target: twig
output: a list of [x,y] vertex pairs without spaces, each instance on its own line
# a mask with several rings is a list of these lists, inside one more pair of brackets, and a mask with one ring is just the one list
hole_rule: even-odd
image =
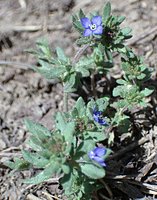
[[21,148],[19,147],[13,146],[8,148],[7,148],[2,151],[2,152],[6,152],[14,150],[21,150]]
[[106,179],[119,180],[131,180],[137,177],[137,175],[117,175],[117,174],[110,171],[107,171],[106,178]]
[[104,179],[100,179],[100,181],[103,185],[107,191],[111,199],[113,198],[113,194],[111,190],[107,184],[102,180]]
[[18,67],[16,68],[27,70],[29,69],[33,69],[31,65],[17,62],[11,61],[0,60],[0,65],[6,65],[10,66],[15,65]]
[[0,157],[13,157],[11,156],[17,157],[22,156],[22,153],[16,153],[14,152],[10,153],[2,152],[1,154],[0,152]]
[[[18,25],[14,25],[16,26],[11,26],[10,25],[9,30],[17,32],[34,32],[43,30],[43,25],[24,25],[26,26]],[[47,30],[49,31],[62,30],[68,28],[62,25],[55,25],[57,26],[51,25],[47,25]]]
[[106,160],[110,160],[120,157],[126,153],[130,151],[143,144],[149,141],[149,137],[142,137],[140,140],[136,141],[129,145],[125,148],[118,151],[118,152],[111,156],[106,159]]
[[[112,199],[105,196],[103,195],[105,194],[99,193],[100,196],[105,200],[110,200]],[[99,200],[99,199],[98,198],[98,200]]]
[[26,200],[41,200],[41,199],[37,197],[32,194],[29,194],[26,196]]

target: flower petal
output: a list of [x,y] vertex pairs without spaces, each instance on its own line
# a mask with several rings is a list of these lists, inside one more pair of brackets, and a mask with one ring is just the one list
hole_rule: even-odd
[[100,157],[105,155],[106,153],[106,148],[102,147],[97,147],[92,151],[96,154],[95,155]]
[[95,154],[93,151],[90,151],[88,154],[89,158],[92,159],[94,158]]
[[93,115],[94,121],[95,121],[99,123],[98,120],[99,122],[99,118],[102,114],[102,112],[95,109],[93,111]]
[[100,16],[94,16],[91,21],[92,23],[93,24],[97,24],[95,25],[100,26],[102,23],[102,17]]
[[99,115],[97,115],[93,114],[94,122],[95,120],[98,124],[99,122]]
[[98,26],[96,30],[93,31],[93,34],[97,35],[101,35],[103,32],[103,27],[102,26]]
[[82,18],[80,19],[81,21],[82,26],[87,29],[87,27],[88,29],[91,24],[91,20],[90,22],[89,18],[85,17],[86,18]]
[[106,167],[106,163],[103,161],[104,162],[99,162],[100,165]]
[[85,29],[83,35],[84,36],[86,37],[92,35],[92,31],[89,29]]
[[[97,120],[97,122],[101,125],[108,125],[106,121],[102,118],[99,117]],[[95,121],[96,121],[96,120],[95,119]]]
[[100,124],[101,125],[108,125],[104,118],[102,118],[102,112],[95,109],[94,109],[93,113],[93,117],[94,121]]
[[94,108],[93,115],[98,116],[102,115],[102,112],[95,109]]
[[97,156],[96,156],[92,159],[101,165],[102,166],[106,166],[105,162],[103,161],[105,160]]

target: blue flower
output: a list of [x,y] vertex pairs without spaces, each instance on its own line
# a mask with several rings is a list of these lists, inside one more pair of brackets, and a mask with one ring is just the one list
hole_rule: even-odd
[[83,36],[87,37],[86,36],[94,35],[93,34],[97,35],[101,35],[103,32],[102,21],[102,17],[100,16],[95,16],[90,20],[89,18],[85,17],[86,18],[81,18],[81,23],[82,25],[85,29],[83,35]]
[[106,148],[102,147],[95,147],[94,150],[90,151],[88,155],[90,159],[95,161],[102,166],[106,166],[105,162],[104,161],[104,157],[107,151]]
[[101,125],[108,125],[106,121],[102,116],[102,112],[95,109],[93,111],[93,115],[94,121],[95,121]]

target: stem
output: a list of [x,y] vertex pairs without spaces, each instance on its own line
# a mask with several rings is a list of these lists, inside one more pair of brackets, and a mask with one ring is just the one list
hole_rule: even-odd
[[91,75],[91,89],[93,93],[94,98],[97,99],[97,94],[95,82],[95,73],[94,71]]
[[73,65],[77,62],[78,62],[79,59],[86,50],[90,45],[91,44],[86,44],[86,45],[79,49],[73,59],[72,64]]
[[[88,44],[79,49],[75,56],[74,57],[72,61],[72,65],[73,65],[77,62],[78,62],[79,59],[85,51],[90,45],[91,44]],[[64,112],[68,112],[68,93],[64,92],[64,89],[63,90],[63,108]],[[63,83],[63,88],[64,88],[64,84]]]
[[63,91],[63,108],[64,112],[68,112],[68,93]]

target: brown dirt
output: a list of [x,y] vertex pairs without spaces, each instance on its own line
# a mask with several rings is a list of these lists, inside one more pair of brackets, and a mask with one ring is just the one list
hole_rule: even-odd
[[[98,1],[86,0],[82,1],[76,0],[32,0],[0,0],[0,64],[0,175],[0,200],[9,200],[26,199],[30,200],[37,199],[45,199],[43,200],[55,199],[54,195],[61,199],[61,192],[58,188],[57,181],[52,184],[53,180],[40,186],[29,186],[22,184],[22,179],[33,174],[35,172],[17,172],[13,174],[8,168],[4,168],[3,162],[16,156],[20,156],[20,150],[26,146],[25,141],[29,137],[23,124],[23,118],[29,117],[47,126],[52,130],[53,124],[52,117],[57,109],[62,110],[62,89],[61,85],[54,82],[49,82],[44,79],[38,74],[30,70],[29,65],[37,64],[35,58],[23,51],[29,48],[34,48],[36,40],[41,37],[47,37],[53,50],[57,46],[61,46],[69,56],[73,56],[78,48],[74,42],[78,35],[72,27],[71,20],[71,14],[77,12],[81,7],[86,13],[95,10],[100,10],[104,4],[104,0],[96,0]],[[142,115],[137,114],[135,123],[142,124],[143,129],[141,135],[148,138],[146,143],[144,142],[139,145],[135,145],[132,149],[125,153],[123,158],[110,162],[110,171],[114,172],[109,176],[108,183],[111,190],[114,196],[113,199],[137,199],[137,196],[147,196],[147,199],[155,199],[157,192],[156,178],[157,162],[156,155],[157,149],[156,144],[157,122],[156,118],[157,112],[157,92],[155,91],[151,99],[149,109]],[[133,30],[133,38],[129,40],[128,44],[135,49],[138,54],[145,56],[145,61],[153,71],[152,79],[149,83],[156,87],[157,83],[156,79],[157,63],[157,0],[130,0],[126,1],[116,0],[110,0],[114,14],[126,16],[126,20],[123,26],[130,26]],[[116,67],[112,71],[113,77],[117,75]],[[10,65],[5,65],[3,60],[11,61]],[[123,139],[120,147],[127,147]],[[117,162],[117,167],[115,171],[115,161]],[[139,130],[142,130],[137,128],[137,135]],[[115,178],[115,174],[120,177]],[[142,121],[138,119],[144,118]]]

